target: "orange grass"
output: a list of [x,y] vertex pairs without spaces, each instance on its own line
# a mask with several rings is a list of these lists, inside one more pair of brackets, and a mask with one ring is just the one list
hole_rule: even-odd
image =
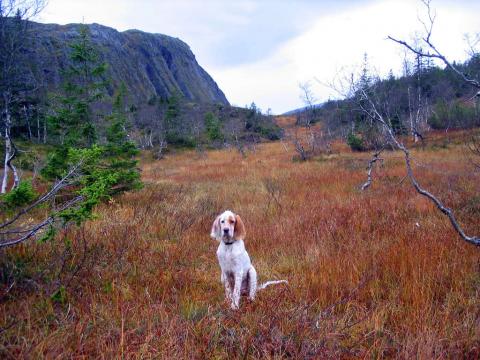
[[[73,245],[69,251],[64,238],[53,243],[22,246],[11,249],[4,255],[17,264],[26,264],[14,287],[2,299],[0,310],[0,353],[3,358],[196,358],[358,358],[369,357],[420,358],[478,358],[480,354],[480,254],[478,249],[461,241],[441,214],[426,200],[415,193],[406,179],[401,153],[384,153],[385,165],[375,168],[373,186],[365,193],[357,190],[365,179],[368,154],[352,154],[338,143],[333,155],[319,157],[304,163],[292,162],[293,148],[290,144],[270,143],[261,145],[245,159],[233,150],[211,151],[206,156],[192,152],[182,152],[157,162],[142,161],[144,189],[121,197],[98,208],[99,219],[64,235]],[[209,230],[215,215],[226,208],[241,214],[247,229],[246,245],[261,281],[280,278],[289,279],[289,285],[272,287],[260,292],[254,304],[242,299],[240,311],[231,311],[225,302],[215,252],[218,244],[209,238]],[[454,208],[469,234],[480,233],[479,182],[460,145],[414,151],[416,172],[421,183]],[[60,284],[65,284],[65,297],[59,302],[49,297]]]

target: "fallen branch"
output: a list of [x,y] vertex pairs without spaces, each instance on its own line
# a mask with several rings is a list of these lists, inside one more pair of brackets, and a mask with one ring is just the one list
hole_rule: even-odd
[[373,165],[378,161],[383,161],[383,159],[379,157],[379,156],[383,150],[384,149],[378,150],[380,151],[375,152],[371,160],[369,161],[367,169],[367,181],[361,186],[361,190],[363,191],[370,187],[370,186],[372,182],[372,175]]

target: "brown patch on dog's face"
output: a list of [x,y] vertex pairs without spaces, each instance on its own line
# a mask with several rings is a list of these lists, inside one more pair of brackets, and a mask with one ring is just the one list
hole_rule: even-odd
[[234,238],[237,240],[244,240],[246,236],[246,232],[244,224],[242,220],[239,215],[235,215],[235,221],[234,234]]

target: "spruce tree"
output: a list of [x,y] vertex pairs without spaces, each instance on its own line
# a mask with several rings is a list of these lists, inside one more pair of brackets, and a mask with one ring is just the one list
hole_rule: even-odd
[[113,173],[117,177],[115,187],[112,192],[117,192],[141,187],[139,171],[138,173],[137,162],[134,157],[139,153],[136,145],[129,139],[127,129],[128,121],[125,101],[126,95],[126,85],[122,83],[119,90],[114,99],[112,114],[106,120],[110,123],[106,130],[106,141],[104,154],[105,164],[105,171]]
[[88,148],[97,142],[98,135],[95,126],[95,116],[92,110],[92,104],[104,98],[104,93],[107,82],[103,79],[106,69],[106,65],[100,62],[98,55],[91,43],[88,27],[81,25],[78,38],[70,45],[71,49],[70,59],[71,63],[68,69],[64,72],[65,80],[63,87],[63,94],[55,97],[54,101],[57,105],[52,114],[48,118],[48,122],[55,140],[55,150],[50,156],[47,165],[43,170],[43,175],[50,179],[58,178],[68,168],[68,152],[70,148]]
[[[127,126],[127,112],[125,108],[126,87],[122,85],[115,98],[110,115],[97,119],[107,123],[105,134],[98,134],[96,128],[97,120],[92,110],[92,104],[104,98],[104,92],[107,82],[104,78],[106,65],[100,62],[96,52],[91,44],[87,27],[81,26],[78,39],[71,46],[72,50],[71,57],[72,64],[67,72],[63,95],[58,97],[59,105],[49,120],[56,133],[58,143],[54,144],[54,149],[48,158],[42,174],[45,178],[58,181],[74,167],[78,174],[72,183],[74,191],[72,195],[81,197],[81,201],[74,206],[66,208],[57,215],[65,223],[74,222],[78,224],[91,217],[95,206],[100,202],[120,192],[141,187],[140,177],[135,156],[138,152],[135,144],[128,139]],[[48,231],[49,237],[53,236],[55,231]],[[106,141],[100,142],[103,137]]]

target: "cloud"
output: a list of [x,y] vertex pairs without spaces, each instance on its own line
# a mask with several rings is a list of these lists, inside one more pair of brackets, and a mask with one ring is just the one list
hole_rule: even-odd
[[[386,75],[391,68],[397,72],[401,69],[403,48],[386,39],[387,35],[394,35],[401,38],[408,39],[412,37],[416,29],[422,29],[416,16],[423,11],[416,1],[380,1],[361,6],[352,7],[334,15],[329,14],[319,17],[309,29],[295,38],[287,41],[268,57],[257,62],[225,69],[214,69],[215,76],[220,86],[228,95],[231,102],[241,105],[254,101],[263,109],[272,108],[275,114],[302,106],[298,84],[316,78],[322,83],[330,83],[340,74],[346,75],[362,62],[364,53],[368,53],[369,63],[381,74]],[[463,38],[465,33],[479,31],[475,12],[465,8],[454,7],[445,2],[438,7],[436,25],[433,41],[452,59],[464,60],[466,56]],[[322,101],[337,97],[339,93],[313,80],[315,95]]]

